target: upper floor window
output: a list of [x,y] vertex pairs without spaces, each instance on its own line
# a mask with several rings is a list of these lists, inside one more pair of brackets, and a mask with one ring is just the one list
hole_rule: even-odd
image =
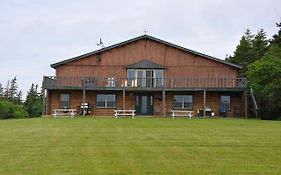
[[70,108],[70,94],[65,93],[61,93],[63,94],[60,94],[60,108]]
[[173,108],[176,109],[192,109],[193,107],[193,100],[192,95],[174,95],[173,98]]
[[128,82],[128,86],[139,87],[161,87],[163,84],[163,70],[144,69],[128,69],[127,74]]

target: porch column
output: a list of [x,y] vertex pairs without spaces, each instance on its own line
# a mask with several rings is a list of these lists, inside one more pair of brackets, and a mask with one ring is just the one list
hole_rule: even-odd
[[42,116],[46,114],[46,96],[45,98],[46,94],[45,92],[46,90],[44,87],[42,91],[43,91],[42,97],[43,97],[42,101],[43,99],[42,104]]
[[204,89],[203,98],[204,101],[203,112],[204,117],[206,117],[206,89]]
[[85,116],[85,101],[86,91],[84,87],[83,90],[83,98],[82,96],[83,100],[82,98],[83,108],[83,116]]
[[127,109],[126,108],[125,104],[126,100],[125,102],[125,97],[126,93],[125,95],[125,89],[123,89],[123,110]]
[[244,114],[246,119],[247,117],[248,119],[248,99],[247,90],[243,90],[245,91],[243,92],[244,94],[244,99],[245,97],[244,101],[245,100],[244,104],[245,102],[245,106],[243,107],[245,107],[244,111],[245,109],[245,114]]
[[165,118],[166,114],[166,107],[165,109],[166,104],[165,91],[165,89],[163,89],[162,94],[162,103],[163,115]]

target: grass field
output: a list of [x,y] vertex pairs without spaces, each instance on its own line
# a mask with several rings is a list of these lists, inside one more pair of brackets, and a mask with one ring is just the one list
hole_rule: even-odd
[[115,174],[123,175],[128,174],[234,174],[281,174],[281,121],[265,121],[249,119],[218,118],[212,119],[199,119],[141,118],[122,118],[118,119],[110,118],[76,118],[72,119],[66,118],[57,119],[49,118],[39,118],[35,119],[7,120],[0,121],[0,174],[25,174],[29,175],[36,174]]

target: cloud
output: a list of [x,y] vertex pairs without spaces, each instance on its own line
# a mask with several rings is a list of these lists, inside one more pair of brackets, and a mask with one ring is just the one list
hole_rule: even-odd
[[264,28],[270,38],[277,30],[275,24],[279,19],[276,13],[276,9],[281,14],[281,1],[277,0],[261,1],[245,1],[215,0],[211,1],[201,0],[194,1],[188,0],[145,0],[139,1],[119,0],[121,1],[111,0],[106,1],[86,0],[77,1],[71,0],[49,1],[27,0],[2,0],[0,3],[0,36],[1,40],[0,45],[0,83],[5,84],[7,80],[17,76],[20,84],[20,89],[29,90],[31,83],[41,83],[42,75],[53,75],[54,71],[49,65],[53,63],[92,51],[99,48],[96,44],[101,37],[106,46],[113,44],[141,35],[146,27],[149,34],[179,45],[223,59],[226,54],[232,54],[243,32],[248,28],[255,32],[260,28]]

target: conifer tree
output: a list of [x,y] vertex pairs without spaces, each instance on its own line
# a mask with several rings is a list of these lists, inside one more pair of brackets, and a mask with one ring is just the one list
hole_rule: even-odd
[[10,80],[8,80],[6,86],[4,90],[4,100],[10,100]]
[[242,37],[240,41],[234,52],[233,56],[226,57],[226,61],[232,62],[232,63],[241,65],[244,68],[241,70],[239,70],[239,76],[244,77],[248,76],[247,75],[246,73],[250,64],[262,58],[268,49],[268,41],[266,38],[266,34],[263,29],[259,30],[256,35],[252,34],[248,28]]
[[1,83],[0,84],[0,99],[3,99],[4,97],[4,89]]
[[269,43],[267,39],[266,38],[266,34],[263,29],[260,29],[254,37],[252,47],[252,52],[253,56],[252,59],[254,60],[250,60],[249,64],[250,63],[252,63],[262,58],[268,49],[268,43]]
[[19,91],[19,92],[16,96],[15,102],[19,104],[22,104],[22,91]]
[[276,23],[276,27],[280,29],[278,30],[277,34],[273,35],[272,40],[270,42],[271,45],[275,44],[279,46],[280,48],[281,46],[281,21],[278,23]]
[[241,65],[243,68],[243,69],[239,71],[239,76],[245,77],[248,64],[250,61],[248,60],[252,60],[252,54],[251,52],[253,40],[254,37],[249,29],[247,29],[243,36],[242,36],[238,45],[236,48],[236,49],[233,56],[229,56],[226,60],[232,63]]
[[24,104],[25,108],[28,113],[30,117],[36,117],[41,116],[42,112],[42,98],[40,93],[38,93],[38,85],[36,85],[32,84],[30,89],[27,95],[26,100]]
[[17,100],[18,91],[17,78],[15,77],[11,80],[9,90],[10,95],[10,99],[9,100],[14,102],[18,101]]

